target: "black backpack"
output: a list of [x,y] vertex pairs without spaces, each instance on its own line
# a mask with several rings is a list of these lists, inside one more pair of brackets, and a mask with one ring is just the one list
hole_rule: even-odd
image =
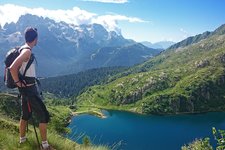
[[[17,87],[17,86],[14,81],[13,79],[10,71],[9,68],[14,61],[20,54],[20,52],[24,49],[31,49],[28,47],[19,48],[21,47],[16,47],[12,49],[7,52],[4,62],[5,63],[5,67],[4,80],[5,84],[7,87],[12,89]],[[29,68],[34,60],[34,57],[32,53],[31,57],[28,62],[24,72],[23,75],[19,75],[20,80],[23,80],[25,77],[26,72]]]

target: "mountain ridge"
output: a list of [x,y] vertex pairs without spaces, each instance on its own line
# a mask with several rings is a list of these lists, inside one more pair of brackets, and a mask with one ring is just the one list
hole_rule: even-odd
[[[132,44],[135,48],[136,41],[125,39],[122,35],[118,34],[114,31],[108,32],[102,25],[96,24],[82,25],[78,26],[69,24],[62,22],[57,23],[53,20],[28,14],[27,14],[20,17],[16,23],[5,24],[3,28],[0,31],[0,35],[3,35],[0,39],[0,58],[3,59],[6,51],[16,46],[24,44],[23,33],[24,29],[28,26],[37,27],[39,34],[39,41],[36,47],[34,47],[34,51],[35,55],[39,61],[38,63],[40,67],[38,69],[39,76],[53,76],[60,75],[66,69],[68,74],[77,72],[97,67],[94,63],[90,60],[91,57],[98,49],[106,47],[120,47],[122,48],[131,45],[130,49],[133,49]],[[125,62],[129,62],[129,52],[123,54],[123,58]],[[139,63],[145,61],[145,59],[137,59],[132,63]],[[146,47],[143,48],[148,52],[149,51],[148,55],[152,55],[150,49]],[[138,50],[136,55],[141,56],[141,48],[140,51]],[[91,68],[84,63],[88,63],[92,64]],[[107,55],[109,60],[111,56],[114,57],[115,53],[114,55]],[[3,71],[2,64],[0,67],[0,71]],[[108,64],[102,61],[101,64]],[[72,67],[73,65],[73,69],[67,69]],[[103,67],[100,64],[98,67]],[[124,64],[119,64],[122,66]]]
[[189,37],[169,47],[168,49],[172,49],[181,47],[188,46],[188,45],[196,43],[202,40],[212,36],[215,35],[221,35],[225,33],[225,24],[222,25],[215,30],[211,32],[209,31],[204,32],[204,33]]

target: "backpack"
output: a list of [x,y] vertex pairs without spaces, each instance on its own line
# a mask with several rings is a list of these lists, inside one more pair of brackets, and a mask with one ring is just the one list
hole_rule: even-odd
[[[31,49],[28,47],[19,48],[21,47],[16,47],[12,49],[7,52],[4,62],[5,63],[5,67],[4,80],[5,84],[7,87],[12,89],[17,87],[17,86],[14,81],[13,79],[10,71],[9,68],[14,61],[20,54],[20,52],[24,49]],[[31,55],[31,57],[28,62],[24,72],[23,75],[19,75],[20,80],[24,80],[23,79],[25,76],[27,70],[28,70],[34,59],[33,60],[33,55]]]

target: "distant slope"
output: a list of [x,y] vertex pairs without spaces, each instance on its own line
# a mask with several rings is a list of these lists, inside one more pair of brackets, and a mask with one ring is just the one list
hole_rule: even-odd
[[[97,66],[105,66],[103,67],[110,66],[131,66],[147,60],[160,52],[159,50],[148,48],[141,44],[132,44],[134,45],[129,45],[121,47],[105,47],[97,50],[96,53],[92,54],[91,60],[93,60],[89,63],[94,63],[99,65]],[[126,57],[126,59],[123,58]]]
[[62,73],[63,74],[67,74],[70,72],[77,72],[78,70],[82,70],[81,68],[89,69],[94,68],[106,67],[121,66],[127,66],[127,67],[135,65],[143,62],[153,57],[158,54],[161,50],[149,48],[141,44],[137,43],[136,44],[126,45],[127,46],[107,47],[103,47],[95,50],[93,53],[86,57],[81,61],[80,61],[73,63],[67,67],[65,69]]
[[157,42],[153,44],[161,45],[162,48],[165,49],[169,48],[171,45],[175,44],[175,42],[169,41],[159,41],[161,42]]
[[175,42],[169,41],[162,41],[154,43],[149,42],[145,41],[140,43],[142,43],[142,44],[150,48],[159,49],[163,49],[161,50],[166,49],[172,45],[176,43]]
[[191,40],[187,39],[188,42],[181,46],[181,45],[174,46],[155,57],[122,73],[111,78],[110,82],[104,85],[95,86],[91,88],[86,92],[82,94],[78,97],[78,102],[85,105],[93,105],[103,107],[112,107],[118,109],[123,109],[143,113],[155,113],[159,114],[178,113],[190,113],[210,111],[220,111],[224,110],[225,102],[225,39],[224,24],[222,26],[210,34],[210,36],[207,34],[203,36],[197,36]]
[[106,67],[104,68],[92,69],[82,72],[75,74],[68,75],[55,77],[51,77],[40,80],[41,82],[42,88],[44,92],[48,92],[54,94],[55,96],[62,97],[69,97],[76,96],[82,92],[87,88],[90,86],[102,83],[108,80],[106,79],[114,75],[127,69],[126,67]]

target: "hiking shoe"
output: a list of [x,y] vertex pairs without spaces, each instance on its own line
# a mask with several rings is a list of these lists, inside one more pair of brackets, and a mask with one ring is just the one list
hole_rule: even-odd
[[46,148],[43,148],[42,145],[40,146],[41,150],[57,150],[55,149],[50,145]]
[[21,142],[22,141],[19,141],[19,145],[31,144],[30,143],[30,142],[27,137],[26,140]]
[[18,147],[21,148],[25,146],[30,145],[30,142],[27,138],[25,141],[21,142],[19,140],[18,145]]
[[26,136],[24,139],[23,137],[23,139],[19,141],[19,145],[20,144],[26,143],[28,139],[27,138]]

